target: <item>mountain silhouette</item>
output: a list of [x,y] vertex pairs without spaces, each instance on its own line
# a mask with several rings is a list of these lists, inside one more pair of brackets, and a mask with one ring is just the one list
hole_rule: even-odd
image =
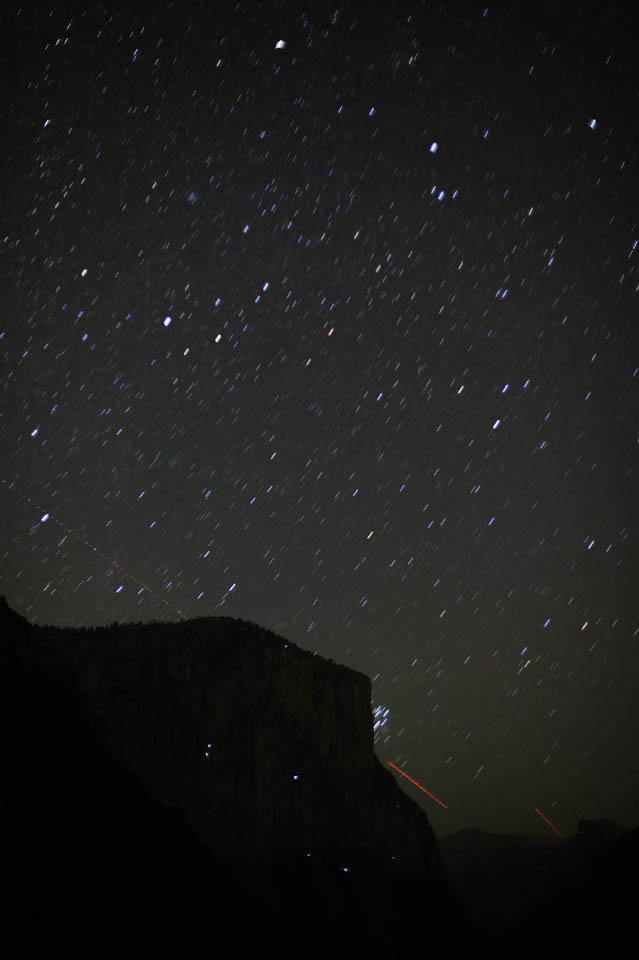
[[605,956],[631,938],[639,899],[636,871],[639,854],[639,829],[630,831],[608,820],[581,821],[574,839],[563,841],[556,838],[538,839],[485,833],[474,829],[463,830],[440,841],[442,859],[453,888],[466,907],[487,948],[496,956],[516,955],[522,957]]

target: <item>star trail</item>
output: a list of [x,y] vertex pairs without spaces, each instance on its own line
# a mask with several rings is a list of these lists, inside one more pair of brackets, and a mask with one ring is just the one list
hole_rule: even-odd
[[1,364],[2,536],[0,588],[15,609],[34,622],[78,625],[224,614],[255,621],[303,647],[367,673],[372,678],[375,748],[385,767],[405,768],[446,796],[447,810],[417,796],[440,835],[465,827],[545,835],[548,828],[532,811],[537,802],[569,835],[582,815],[636,825],[639,788],[635,727],[639,647],[636,552],[639,353],[638,72],[630,22],[621,8],[599,3],[572,15],[547,5],[499,10],[472,3],[160,3],[6,8],[4,14],[3,152]]

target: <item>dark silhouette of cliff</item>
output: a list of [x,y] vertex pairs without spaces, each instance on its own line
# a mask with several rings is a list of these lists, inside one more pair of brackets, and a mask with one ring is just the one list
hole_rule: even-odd
[[317,657],[254,625],[222,617],[174,624],[125,625],[94,629],[35,628],[0,601],[2,695],[7,711],[11,759],[4,773],[12,814],[5,822],[5,870],[13,890],[11,915],[28,936],[95,954],[97,945],[123,943],[164,946],[172,940],[183,948],[203,934],[214,944],[213,930],[240,938],[242,951],[275,947],[280,954],[322,955],[377,947],[396,957],[425,938],[445,956],[458,956],[466,929],[464,915],[447,882],[427,817],[399,788],[373,755],[369,678]]

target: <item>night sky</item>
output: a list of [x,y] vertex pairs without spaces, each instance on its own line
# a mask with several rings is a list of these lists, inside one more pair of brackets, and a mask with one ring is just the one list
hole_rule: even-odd
[[222,615],[248,619],[372,677],[378,756],[397,764],[449,804],[446,811],[404,781],[440,836],[465,827],[548,836],[536,806],[569,836],[582,816],[639,823],[636,696],[639,678],[639,591],[637,555],[639,331],[639,73],[634,26],[618,5],[514,5],[510,14],[475,3],[246,3],[93,5],[4,13],[2,59],[1,590],[15,609],[34,622],[70,625]]

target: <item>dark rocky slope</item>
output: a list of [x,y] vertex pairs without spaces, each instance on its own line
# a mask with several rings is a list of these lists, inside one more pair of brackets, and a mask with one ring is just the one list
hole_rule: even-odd
[[13,811],[5,839],[15,841],[7,869],[14,879],[15,916],[39,917],[40,923],[25,923],[32,933],[55,930],[66,941],[88,927],[100,928],[102,941],[127,934],[144,942],[194,937],[207,924],[235,931],[246,949],[276,945],[281,954],[379,948],[394,956],[422,941],[427,927],[429,943],[456,957],[465,920],[443,874],[435,839],[424,813],[404,795],[373,755],[369,679],[316,657],[253,625],[224,619],[79,630],[33,627],[2,603],[0,613],[3,700],[11,717],[12,762],[7,769]]
[[7,945],[14,939],[22,954],[62,951],[65,956],[92,956],[169,947],[192,948],[210,925],[212,903],[229,924],[241,924],[247,915],[254,921],[245,938],[248,946],[258,949],[264,935],[277,935],[279,919],[238,889],[228,871],[218,864],[178,810],[168,808],[150,795],[135,777],[113,758],[104,727],[77,686],[72,671],[21,618],[15,616],[0,599],[0,694],[3,710],[3,820],[2,824],[3,932]]

